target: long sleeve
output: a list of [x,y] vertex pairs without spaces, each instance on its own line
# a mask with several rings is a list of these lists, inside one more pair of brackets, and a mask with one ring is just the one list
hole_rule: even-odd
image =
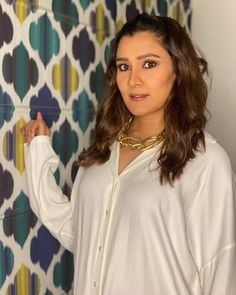
[[[215,218],[215,229],[212,225],[212,237],[206,237],[206,241],[211,245],[214,240],[214,237],[218,237],[218,243],[214,244],[219,247],[215,250],[215,255],[201,268],[200,275],[204,295],[236,295],[236,245],[235,241],[236,231],[236,220],[235,199],[236,195],[235,182],[235,178],[228,176],[228,182],[223,178],[226,186],[222,185],[222,187],[225,191],[219,189],[218,193],[222,193],[222,205],[219,200],[218,206],[220,208],[217,214],[219,218]],[[211,222],[211,216],[213,221],[214,220],[212,216],[208,215],[208,220],[204,220],[206,228]],[[216,191],[214,196],[217,196]],[[228,191],[226,188],[228,185]],[[211,249],[214,249],[213,245]],[[232,182],[229,180],[232,179]]]
[[236,295],[236,259],[235,242],[228,245],[221,249],[219,253],[214,257],[203,267],[200,273],[200,276],[202,284],[203,294],[212,295]]
[[25,158],[26,174],[28,186],[28,192],[30,199],[31,208],[41,221],[60,242],[64,247],[73,252],[73,212],[71,203],[67,197],[62,192],[56,183],[53,173],[54,173],[58,166],[59,160],[52,148],[50,142],[49,137],[45,136],[37,136],[31,142],[30,146],[24,145]]
[[194,207],[193,213],[189,221],[190,244],[195,262],[198,269],[202,290],[202,294],[207,295],[236,295],[236,253],[235,249],[236,233],[236,193],[235,180],[228,157],[220,148],[215,147],[214,152],[210,153],[202,174],[202,180],[197,198]]

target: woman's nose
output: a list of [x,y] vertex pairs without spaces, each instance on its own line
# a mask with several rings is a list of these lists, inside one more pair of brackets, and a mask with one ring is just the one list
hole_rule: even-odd
[[143,82],[141,78],[140,71],[137,69],[131,69],[130,72],[129,78],[128,82],[131,87],[137,87],[141,86]]

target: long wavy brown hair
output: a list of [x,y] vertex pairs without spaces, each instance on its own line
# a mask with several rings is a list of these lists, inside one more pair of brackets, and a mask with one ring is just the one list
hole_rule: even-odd
[[123,36],[132,36],[140,32],[151,32],[161,41],[163,46],[171,56],[176,77],[170,97],[164,111],[164,120],[165,126],[164,139],[161,146],[158,161],[160,172],[160,182],[173,184],[175,180],[180,177],[187,162],[196,156],[196,152],[205,149],[204,130],[206,122],[206,105],[208,89],[207,85],[204,79],[204,73],[208,74],[207,62],[194,47],[192,42],[185,29],[174,20],[168,17],[152,16],[145,13],[138,15],[133,19],[125,24],[119,33],[118,32],[113,42],[111,58],[107,68],[106,77],[106,85],[104,90],[103,97],[98,108],[94,136],[94,141],[88,149],[79,156],[79,165],[87,167],[96,163],[101,164],[107,161],[110,156],[110,146],[115,140],[120,130],[128,120],[130,114],[125,105],[122,98],[116,82],[116,53],[120,41]]

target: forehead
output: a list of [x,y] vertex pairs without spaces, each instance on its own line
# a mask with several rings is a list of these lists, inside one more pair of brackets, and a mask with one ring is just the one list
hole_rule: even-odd
[[117,57],[120,55],[126,54],[130,54],[137,55],[142,54],[148,51],[152,51],[162,53],[167,52],[164,48],[161,39],[157,37],[154,33],[150,32],[139,32],[131,36],[123,36],[120,41],[117,50]]

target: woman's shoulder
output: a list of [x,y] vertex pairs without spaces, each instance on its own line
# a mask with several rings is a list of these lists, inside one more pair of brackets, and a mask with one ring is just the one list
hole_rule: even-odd
[[202,156],[203,160],[207,161],[209,163],[213,163],[217,165],[226,165],[231,167],[230,160],[228,155],[224,148],[221,146],[213,136],[206,132],[205,133],[205,151],[203,151]]
[[205,133],[205,149],[201,148],[196,154],[195,158],[191,159],[187,164],[185,168],[182,176],[178,184],[181,188],[184,193],[181,195],[188,196],[192,195],[194,197],[200,190],[202,194],[204,189],[206,193],[216,190],[218,194],[219,193],[225,190],[228,191],[228,188],[232,187],[234,179],[233,175],[233,171],[231,165],[230,160],[228,155],[224,149],[217,141],[214,137],[207,133]]
[[200,148],[196,154],[195,158],[189,161],[187,165],[189,170],[192,170],[192,168],[195,168],[195,172],[197,170],[201,173],[205,173],[210,171],[214,171],[217,173],[223,174],[225,173],[230,174],[232,173],[232,169],[230,159],[227,153],[224,149],[217,141],[213,136],[206,132],[205,133],[205,150],[204,148]]

